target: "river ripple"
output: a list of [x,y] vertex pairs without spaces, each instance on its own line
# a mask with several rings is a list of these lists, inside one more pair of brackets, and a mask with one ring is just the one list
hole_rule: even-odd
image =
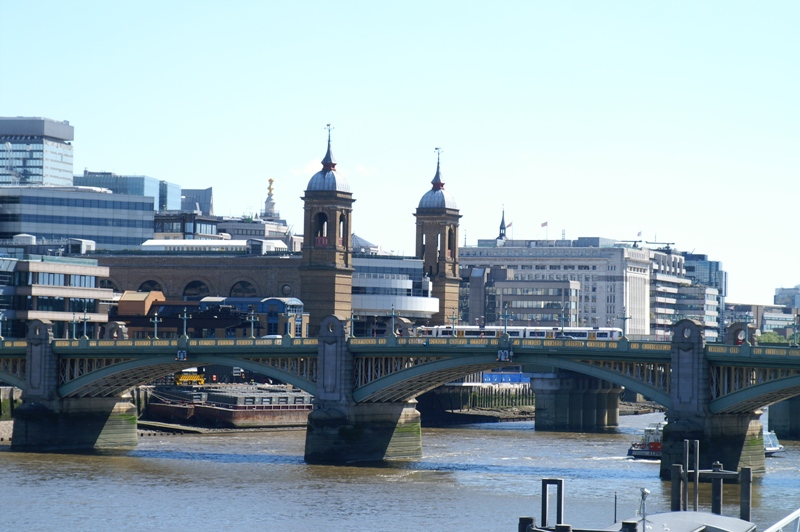
[[[138,450],[120,455],[68,455],[13,453],[0,446],[0,464],[5,492],[0,499],[0,519],[4,530],[91,530],[157,528],[203,531],[238,530],[355,530],[388,531],[420,529],[450,531],[454,530],[513,531],[521,515],[540,517],[541,478],[566,479],[566,521],[577,527],[605,527],[614,524],[615,504],[618,519],[635,517],[642,486],[651,490],[647,513],[669,510],[669,483],[659,481],[657,461],[631,461],[625,456],[629,444],[646,423],[662,418],[661,414],[623,417],[618,431],[602,434],[535,432],[533,423],[498,423],[423,431],[423,459],[416,461],[393,463],[383,467],[338,467],[309,465],[302,462],[305,431],[245,432],[202,435],[164,435],[141,437]],[[762,529],[800,506],[800,444],[782,441],[788,448],[786,455],[767,459],[767,476],[753,487],[753,519]],[[725,491],[724,515],[738,516],[738,486]],[[701,487],[701,507],[710,508],[708,486]]]

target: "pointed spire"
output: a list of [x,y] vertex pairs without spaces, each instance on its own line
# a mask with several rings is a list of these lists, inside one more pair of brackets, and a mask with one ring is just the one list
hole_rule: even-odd
[[506,225],[504,217],[504,206],[503,208],[500,227],[500,231],[498,239],[505,239],[506,237]]
[[330,170],[335,171],[336,162],[332,154],[331,147],[331,131],[333,128],[331,124],[327,124],[326,127],[328,131],[328,141],[327,150],[326,154],[324,158],[321,162],[324,170]]
[[440,155],[443,150],[437,146],[435,150],[437,153],[437,166],[436,173],[432,181],[432,190],[440,190],[444,188],[444,183],[441,179],[440,168]]

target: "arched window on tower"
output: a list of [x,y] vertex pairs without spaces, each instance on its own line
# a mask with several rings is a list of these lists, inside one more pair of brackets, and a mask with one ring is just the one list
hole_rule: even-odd
[[313,227],[313,234],[315,241],[315,245],[320,246],[324,246],[328,244],[328,217],[324,212],[320,212],[315,217]]
[[451,225],[447,231],[447,260],[454,260],[455,238],[455,230]]
[[346,216],[342,213],[339,218],[338,236],[338,240],[337,245],[342,247],[344,244],[345,236],[348,230],[346,222]]

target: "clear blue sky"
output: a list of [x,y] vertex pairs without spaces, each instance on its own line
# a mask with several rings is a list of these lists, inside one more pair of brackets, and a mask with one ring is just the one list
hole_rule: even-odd
[[707,254],[729,271],[729,301],[770,304],[776,287],[800,284],[797,208],[800,155],[800,3],[736,1],[473,2],[145,1],[137,2],[0,0],[0,116],[39,116],[70,121],[75,127],[75,169],[147,175],[192,188],[214,187],[216,214],[233,216],[261,211],[269,178],[275,179],[275,198],[282,217],[302,233],[302,194],[325,152],[325,123],[333,123],[333,152],[354,193],[354,232],[388,249],[413,254],[416,207],[435,173],[435,147],[442,146],[442,177],[463,214],[460,243],[496,236],[503,206],[514,238],[545,238],[545,220],[549,237],[600,236],[673,242],[677,249]]

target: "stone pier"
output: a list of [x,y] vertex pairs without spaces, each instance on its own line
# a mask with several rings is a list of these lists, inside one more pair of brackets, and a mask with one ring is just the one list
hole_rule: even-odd
[[418,458],[422,456],[420,416],[416,409],[416,400],[405,403],[355,403],[352,396],[354,367],[352,355],[347,348],[344,324],[346,320],[328,315],[320,323],[317,394],[314,401],[314,411],[308,416],[305,450],[305,461],[309,463],[346,463],[350,462]]
[[33,320],[28,324],[27,386],[22,395],[22,405],[14,411],[14,424],[11,449],[17,451],[50,452],[65,452],[128,449],[135,448],[138,440],[136,425],[137,419],[135,405],[127,398],[63,398],[58,395],[59,376],[57,358],[51,348],[53,338],[51,322],[43,320]]
[[619,425],[619,400],[622,389],[616,385],[591,377],[585,376],[568,371],[561,371],[557,373],[536,373],[531,379],[531,386],[536,398],[536,429],[546,431],[598,431]]
[[713,414],[708,411],[711,396],[708,363],[704,356],[705,343],[699,324],[690,320],[683,320],[675,324],[671,352],[671,405],[666,414],[667,424],[664,430],[660,474],[662,479],[670,478],[672,464],[683,463],[684,440],[699,440],[699,469],[710,469],[714,462],[720,462],[729,470],[738,470],[744,467],[752,468],[754,475],[763,475],[765,468],[762,427],[759,420],[760,412],[721,413]]

